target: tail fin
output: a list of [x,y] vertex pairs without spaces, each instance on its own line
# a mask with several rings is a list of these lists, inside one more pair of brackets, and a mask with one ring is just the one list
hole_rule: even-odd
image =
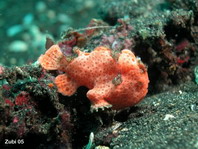
[[60,62],[64,56],[61,51],[58,45],[54,45],[52,46],[47,50],[45,54],[40,56],[38,60],[41,65],[44,69],[51,70],[56,70],[60,68],[61,64],[61,62]]

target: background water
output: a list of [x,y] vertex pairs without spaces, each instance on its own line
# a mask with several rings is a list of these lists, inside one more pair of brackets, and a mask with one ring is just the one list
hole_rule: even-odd
[[0,41],[1,45],[0,50],[0,64],[9,66],[14,65],[21,65],[32,62],[36,61],[39,55],[45,51],[45,46],[46,36],[52,36],[56,40],[60,39],[60,35],[62,31],[67,30],[70,26],[76,29],[85,27],[89,23],[90,19],[99,17],[97,12],[99,3],[103,3],[103,1],[87,0],[41,0],[5,0],[0,1]]

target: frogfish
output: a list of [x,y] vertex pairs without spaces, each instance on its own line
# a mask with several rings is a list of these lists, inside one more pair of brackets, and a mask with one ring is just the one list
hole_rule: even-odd
[[58,45],[59,44],[54,44],[44,53],[46,54],[40,56],[38,60],[40,64],[44,69],[49,70],[58,70],[62,73],[57,76],[54,80],[55,85],[57,86],[58,92],[65,96],[69,96],[73,95],[76,91],[78,87],[83,86],[88,87],[87,97],[91,103],[91,109],[94,110],[102,109],[111,107],[112,109],[117,110],[132,106],[140,102],[146,95],[148,91],[149,77],[148,79],[147,67],[141,62],[140,58],[136,57],[133,52],[127,49],[122,50],[117,54],[109,48],[104,46],[98,46],[90,53],[81,51],[80,49],[75,50],[77,57],[73,58],[72,60],[68,60],[67,56],[65,56]]

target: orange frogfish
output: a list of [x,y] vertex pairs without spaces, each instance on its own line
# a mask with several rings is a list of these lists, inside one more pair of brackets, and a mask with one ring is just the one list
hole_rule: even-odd
[[136,58],[134,54],[129,50],[125,49],[120,52],[115,59],[115,52],[108,48],[103,46],[96,47],[92,52],[88,53],[83,52],[78,49],[74,51],[78,56],[69,61],[63,53],[58,45],[53,45],[47,50],[45,54],[40,56],[38,61],[43,68],[47,70],[58,70],[64,73],[59,75],[55,78],[54,82],[57,87],[59,92],[64,95],[69,96],[73,95],[76,91],[78,87],[83,86],[87,87],[89,90],[86,95],[91,102],[91,109],[96,110],[100,108],[112,107],[112,109],[118,110],[123,108],[132,106],[138,103],[144,98],[147,93],[149,80],[146,66],[141,62],[139,58]]

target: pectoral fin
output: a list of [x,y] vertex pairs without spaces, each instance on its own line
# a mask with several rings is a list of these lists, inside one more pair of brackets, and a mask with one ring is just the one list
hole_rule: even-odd
[[69,78],[66,74],[60,74],[62,75],[58,75],[55,79],[55,83],[58,89],[58,92],[62,93],[64,95],[69,96],[73,95],[76,91],[76,90],[78,87],[77,83],[73,80]]

